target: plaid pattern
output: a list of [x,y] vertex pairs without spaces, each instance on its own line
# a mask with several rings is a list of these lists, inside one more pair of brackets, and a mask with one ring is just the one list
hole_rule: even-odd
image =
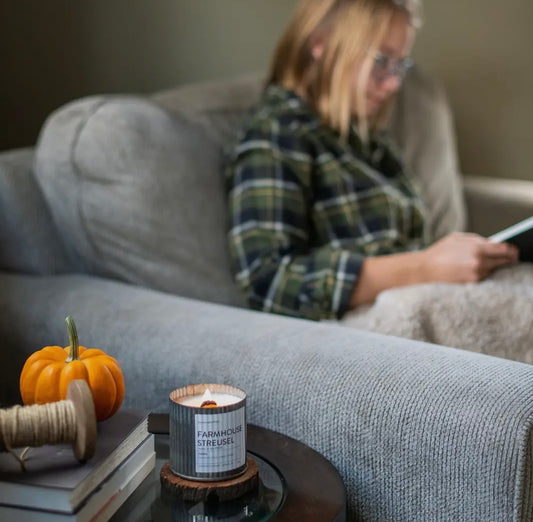
[[229,246],[236,280],[247,296],[250,306],[255,309],[317,320],[339,318],[347,311],[353,289],[365,257],[418,249],[427,244],[423,205],[411,179],[385,135],[376,136],[366,148],[353,128],[346,143],[341,140],[336,132],[321,124],[318,117],[299,96],[278,86],[268,86],[261,104],[251,113],[237,140],[226,152],[226,178],[229,208]]

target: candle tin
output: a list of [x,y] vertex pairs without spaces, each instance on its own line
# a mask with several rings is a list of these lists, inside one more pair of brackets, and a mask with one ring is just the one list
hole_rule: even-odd
[[[246,393],[241,389],[221,384],[197,384],[179,388],[171,392],[169,397],[170,407],[170,426],[169,433],[170,455],[170,469],[174,474],[187,479],[199,481],[215,481],[233,478],[245,472],[246,468]],[[203,395],[207,389],[214,394],[227,394],[236,397],[236,402],[232,404],[205,408],[181,404],[180,399]]]

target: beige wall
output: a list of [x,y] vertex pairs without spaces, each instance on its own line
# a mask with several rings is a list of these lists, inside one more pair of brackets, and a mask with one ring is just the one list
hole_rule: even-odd
[[533,1],[527,0],[425,0],[425,24],[416,43],[415,57],[428,68],[436,71],[446,87],[455,116],[462,170],[469,173],[532,179],[531,154],[533,135],[533,32],[531,28],[533,21]]
[[296,2],[291,0],[0,0],[0,50],[2,78],[0,85],[0,149],[33,144],[44,118],[54,109],[66,102],[82,95],[106,92],[147,92],[189,81],[229,76],[246,71],[265,69],[272,46]]
[[[0,52],[3,76],[0,86],[0,149],[33,144],[43,120],[50,111],[75,97],[102,92],[147,92],[189,81],[215,78],[266,68],[271,48],[297,0],[0,0]],[[533,17],[533,2],[528,0],[425,0],[425,24],[419,36],[414,55],[421,64],[442,78],[455,113],[462,167],[465,172],[533,179],[529,158],[529,140],[533,135],[533,33],[529,30]]]

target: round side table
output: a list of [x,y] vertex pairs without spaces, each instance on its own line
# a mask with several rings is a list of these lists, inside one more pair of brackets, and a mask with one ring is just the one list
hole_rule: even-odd
[[330,462],[317,452],[297,440],[267,429],[252,425],[247,425],[247,448],[249,456],[255,459],[259,467],[259,487],[257,491],[234,501],[213,506],[206,503],[193,504],[165,494],[160,487],[159,471],[164,463],[169,460],[168,435],[169,423],[167,414],[151,414],[149,418],[149,431],[156,434],[156,449],[157,461],[155,470],[138,488],[113,516],[111,521],[146,522],[150,521],[197,522],[271,521],[276,522],[346,522],[346,497],[343,483],[338,472]]

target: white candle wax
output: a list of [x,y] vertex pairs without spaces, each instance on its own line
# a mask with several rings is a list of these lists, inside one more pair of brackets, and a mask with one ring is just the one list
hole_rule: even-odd
[[227,406],[239,402],[241,398],[228,394],[207,391],[202,395],[194,395],[190,396],[182,397],[177,400],[180,404],[187,406],[196,407],[201,407],[202,403],[206,401],[214,401],[218,407]]

